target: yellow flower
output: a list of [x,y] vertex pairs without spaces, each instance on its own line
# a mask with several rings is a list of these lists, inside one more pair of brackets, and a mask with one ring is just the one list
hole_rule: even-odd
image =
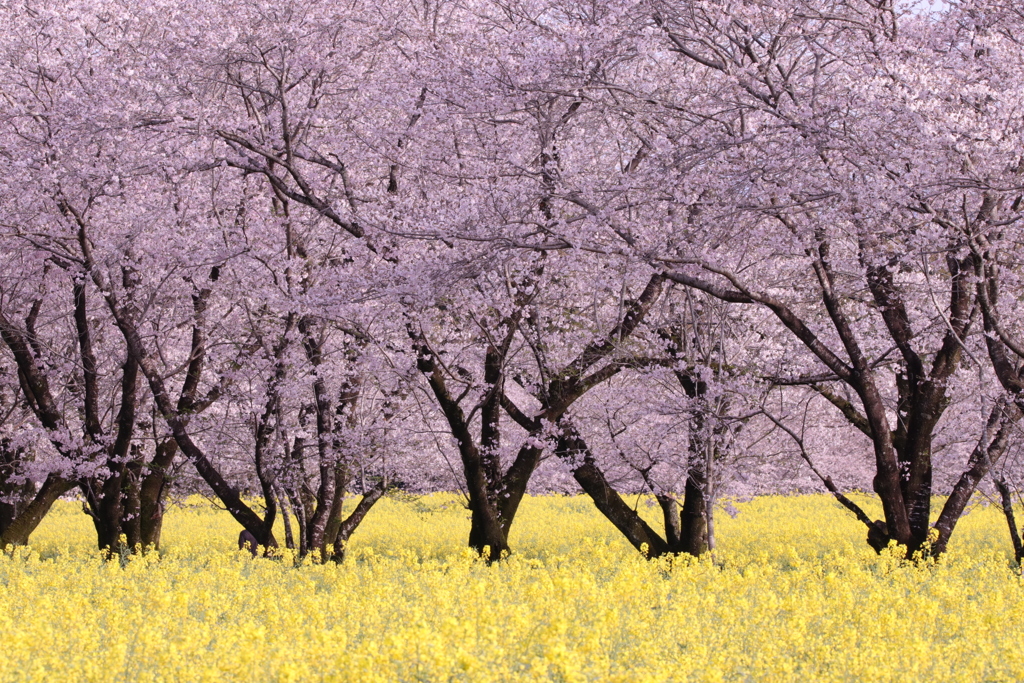
[[715,557],[644,560],[586,501],[554,496],[526,498],[511,534],[512,556],[492,566],[467,549],[468,515],[448,495],[430,495],[418,499],[381,501],[352,539],[344,564],[294,564],[294,554],[254,559],[234,552],[236,528],[229,515],[194,501],[168,512],[161,553],[129,558],[123,568],[93,550],[93,530],[80,510],[60,502],[33,538],[33,545],[0,556],[0,631],[4,636],[0,680],[166,681],[279,680],[393,681],[440,680],[496,681],[941,680],[1024,680],[1024,652],[1018,648],[1024,629],[1006,616],[1024,610],[1022,578],[1013,570],[1003,521],[997,508],[978,509],[962,521],[946,558],[923,566],[905,562],[897,549],[877,555],[864,544],[862,528],[831,500],[822,496],[766,497],[735,504],[743,514],[718,519]]

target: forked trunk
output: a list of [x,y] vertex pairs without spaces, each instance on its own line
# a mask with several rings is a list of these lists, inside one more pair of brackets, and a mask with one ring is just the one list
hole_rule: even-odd
[[308,531],[309,535],[307,546],[312,550],[318,550],[321,558],[325,560],[333,555],[333,544],[342,523],[342,513],[346,489],[350,483],[350,476],[346,467],[338,465],[331,474],[334,481],[332,488],[320,487],[321,492],[330,490],[332,496],[329,502],[317,502],[321,510],[327,511],[321,515],[322,524],[318,534],[313,533],[313,528]]
[[683,553],[698,557],[711,550],[709,517],[711,509],[703,489],[688,483],[682,509],[673,496],[662,494],[655,496],[664,516],[666,553]]
[[[492,562],[501,559],[502,555],[508,552],[509,548],[505,531],[497,517],[497,509],[488,501],[470,500],[471,513],[471,526],[469,538],[469,546]],[[486,505],[491,510],[483,510]]]
[[377,503],[387,490],[388,482],[383,479],[372,488],[365,492],[353,511],[348,517],[341,521],[333,538],[331,560],[337,563],[343,562],[350,538],[373,506]]

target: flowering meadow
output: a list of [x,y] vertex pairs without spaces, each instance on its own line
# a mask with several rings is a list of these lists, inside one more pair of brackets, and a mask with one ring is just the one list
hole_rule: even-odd
[[167,681],[277,680],[404,681],[509,681],[930,680],[1009,681],[1024,678],[1021,613],[1024,608],[1024,586],[1010,559],[1001,516],[995,507],[976,507],[963,521],[948,554],[935,564],[914,566],[868,549],[854,520],[826,496],[766,497],[733,504],[718,524],[719,546],[712,560],[646,561],[637,555],[583,497],[529,497],[512,535],[518,552],[491,567],[463,548],[468,513],[453,495],[384,500],[359,531],[343,564],[301,565],[282,559],[252,558],[233,549],[236,528],[229,516],[198,499],[168,511],[163,553],[106,562],[93,549],[88,519],[74,503],[62,501],[39,529],[31,546],[0,557],[0,631],[3,635],[0,680]]

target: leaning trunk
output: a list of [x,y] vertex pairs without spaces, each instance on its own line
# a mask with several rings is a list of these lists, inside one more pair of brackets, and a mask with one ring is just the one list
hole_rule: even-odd
[[1002,476],[994,477],[997,489],[1000,495],[1002,508],[1007,523],[1015,558],[1018,566],[1022,566],[1022,559],[1024,559],[1024,546],[1022,543],[1013,508],[1013,501],[1011,492],[1005,480]]
[[944,552],[955,527],[980,481],[1003,456],[1008,446],[1014,428],[1021,416],[1021,411],[1014,405],[1005,405],[999,404],[993,408],[982,436],[973,450],[968,463],[968,469],[962,473],[945,503],[934,526],[937,533],[930,549],[932,556],[938,556]]
[[51,473],[46,479],[33,499],[7,527],[0,535],[0,550],[10,545],[27,545],[30,536],[58,498],[66,492],[71,486],[68,482]]
[[351,536],[376,502],[383,496],[387,489],[387,481],[382,479],[379,483],[369,490],[364,492],[362,498],[350,515],[341,522],[333,539],[333,553],[330,558],[338,564],[344,559],[348,544]]
[[647,557],[653,558],[674,552],[669,544],[650,527],[621,497],[611,485],[595,461],[593,455],[584,440],[572,426],[564,422],[559,425],[561,429],[555,448],[555,455],[572,467],[573,476],[598,509],[627,539],[633,546]]

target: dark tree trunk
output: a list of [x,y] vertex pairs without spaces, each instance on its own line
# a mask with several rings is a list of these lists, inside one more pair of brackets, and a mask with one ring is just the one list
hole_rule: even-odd
[[627,504],[610,484],[596,463],[588,446],[573,426],[564,421],[560,425],[561,432],[555,448],[555,454],[569,465],[577,482],[607,519],[612,522],[634,547],[649,557],[657,557],[673,552],[666,540],[661,537]]
[[319,484],[316,495],[316,504],[307,521],[306,530],[306,547],[311,550],[319,550],[322,558],[327,544],[325,532],[332,512],[339,503],[337,502],[342,493],[337,491],[337,449],[334,419],[334,409],[333,402],[323,378],[317,377],[313,385],[316,409],[318,442],[317,446],[319,465]]
[[[450,393],[445,378],[446,369],[439,363],[422,332],[409,323],[407,330],[417,357],[417,367],[425,376],[448,423],[450,432],[458,442],[466,482],[471,521],[468,545],[491,562],[499,560],[509,552],[508,535],[530,479],[540,460],[541,449],[527,443],[521,447],[514,462],[504,473],[500,455],[501,436],[500,419],[503,407],[518,423],[529,422],[504,395],[504,364],[525,311],[541,289],[535,282],[543,273],[543,265],[539,265],[516,285],[518,293],[514,296],[515,310],[496,326],[492,341],[485,350],[482,388],[484,392],[480,405],[480,445],[472,437],[469,421],[459,403],[466,394],[457,397]],[[526,428],[532,434],[535,430],[532,424]]]
[[[325,511],[322,516],[323,520],[323,528],[317,539],[310,533],[308,544],[310,549],[319,552],[319,557],[323,562],[333,556],[333,544],[342,523],[342,513],[345,496],[351,478],[347,469],[344,465],[337,465],[329,475],[333,480],[333,484],[330,488],[320,487],[320,491],[330,490],[332,496],[330,501],[324,502],[318,501],[317,506]],[[317,540],[318,545],[312,545],[312,540]]]
[[[479,470],[484,482],[484,494],[472,489],[470,494],[471,524],[469,546],[482,553],[489,548],[491,559],[495,559],[494,547],[502,548],[497,555],[508,550],[507,533],[512,518],[505,519],[499,506],[499,497],[502,486],[502,465],[499,454],[500,440],[499,422],[501,409],[500,396],[502,392],[502,369],[503,355],[493,346],[487,346],[484,364],[484,385],[489,390],[481,407],[481,433],[479,453]],[[496,518],[497,526],[490,526]]]
[[285,547],[291,550],[296,550],[295,539],[291,521],[291,514],[289,513],[290,505],[288,501],[282,496],[280,491],[275,485],[274,490],[275,497],[282,519],[285,536]]
[[[557,371],[547,366],[542,354],[535,353],[536,360],[549,380],[545,389],[535,397],[543,407],[543,420],[527,416],[499,390],[502,406],[507,414],[534,438],[543,438],[544,421],[558,424],[561,431],[555,446],[555,454],[569,465],[577,482],[590,497],[598,508],[626,537],[637,549],[653,557],[670,552],[670,545],[628,506],[610,484],[596,463],[584,440],[570,423],[562,418],[572,405],[589,390],[616,375],[625,366],[612,358],[615,351],[638,327],[661,295],[665,278],[659,274],[651,275],[639,297],[624,302],[622,317],[605,337],[589,342],[573,360]],[[499,515],[506,536],[530,476],[538,464],[541,450],[528,444],[522,447],[516,459],[503,479],[499,497]],[[677,526],[674,512],[667,522],[668,533]],[[528,318],[528,322],[539,338],[535,320]]]
[[[206,303],[210,290],[202,290],[194,295],[195,319],[193,327],[192,352],[185,384],[177,403],[173,402],[165,384],[163,376],[153,361],[139,332],[132,319],[121,306],[111,288],[107,286],[105,296],[109,308],[126,342],[131,356],[138,364],[148,382],[156,405],[184,456],[189,460],[236,521],[266,545],[276,547],[276,541],[262,518],[242,501],[238,489],[228,483],[199,446],[192,440],[187,428],[188,420],[194,409],[194,389],[198,384],[205,356],[205,336],[204,327]],[[94,277],[99,277],[99,271],[93,269]]]
[[1000,495],[1002,509],[1007,523],[1015,558],[1019,568],[1021,566],[1024,559],[1024,546],[1022,543],[1013,508],[1013,500],[1010,489],[1002,475],[994,478],[997,489]]
[[521,502],[526,493],[530,478],[540,462],[543,449],[537,446],[525,443],[520,449],[515,460],[503,477],[498,500],[501,523],[507,537]]
[[159,550],[160,546],[165,503],[167,476],[178,450],[176,441],[171,437],[158,443],[153,459],[149,465],[147,473],[143,476],[139,493],[139,542],[144,549]]
[[345,493],[349,484],[349,478],[344,468],[339,468],[336,479],[334,500],[331,505],[324,531],[324,542],[321,548],[321,557],[325,559],[334,556],[335,552],[333,548],[334,541],[336,540],[343,521],[343,508],[345,497]]
[[[345,523],[342,519],[342,510],[346,492],[351,480],[351,474],[341,451],[342,428],[355,425],[357,405],[362,391],[362,378],[357,375],[341,383],[335,403],[325,380],[317,373],[313,382],[314,408],[317,432],[318,483],[315,492],[309,483],[297,451],[293,449],[291,460],[300,476],[301,491],[290,497],[302,499],[302,513],[299,517],[300,533],[300,556],[315,552],[317,560],[323,561],[343,555],[343,550],[335,550],[335,542],[347,542],[347,535],[339,540],[339,534]],[[326,327],[317,325],[312,317],[305,316],[299,320],[298,326],[303,336],[303,346],[307,360],[315,368],[320,368],[324,360],[324,345],[326,341]],[[357,526],[373,501],[368,500],[367,505],[354,520],[348,533]],[[346,357],[352,361],[358,360],[358,346],[347,348]]]
[[307,542],[307,519],[305,509],[299,500],[293,497],[290,502],[295,515],[296,520],[298,544],[297,550],[300,557],[305,557],[310,551]]
[[350,538],[373,506],[383,496],[387,489],[387,481],[383,479],[372,488],[364,492],[362,497],[351,514],[340,523],[333,538],[333,553],[330,558],[335,562],[343,561]]
[[677,543],[672,545],[677,551],[695,556],[703,555],[710,550],[708,521],[712,510],[708,500],[709,484],[703,464],[704,458],[700,456],[701,466],[692,466],[688,475],[685,489],[683,509],[681,515],[681,533]]
[[303,452],[306,446],[306,441],[304,437],[296,437],[291,444],[288,454],[289,473],[286,481],[283,482],[281,487],[285,495],[281,499],[282,504],[287,503],[295,519],[296,527],[293,539],[293,547],[297,549],[300,557],[304,557],[309,551],[307,544],[307,527],[308,519],[312,515],[315,503],[314,496],[307,483],[308,479],[303,460]]
[[662,510],[665,530],[665,539],[668,545],[676,548],[680,543],[682,533],[681,514],[679,506],[674,497],[663,494],[656,494],[656,498]]
[[[107,474],[106,478],[83,481],[81,487],[97,532],[98,547],[105,550],[111,556],[127,551],[134,552],[142,548],[139,544],[141,532],[138,523],[139,503],[139,477],[142,467],[140,448],[132,446],[135,424],[138,364],[130,354],[123,365],[120,409],[116,421],[116,437],[105,453]],[[98,440],[104,434],[98,422],[89,437]],[[80,339],[88,339],[88,326],[81,324]],[[86,344],[82,341],[83,355]]]
[[27,480],[21,482],[15,481],[19,474],[19,467],[26,457],[23,449],[16,449],[11,446],[8,439],[0,439],[0,538],[33,499],[36,493],[35,488],[31,481]]
[[[508,550],[507,537],[500,513],[495,502],[494,493],[501,484],[488,478],[494,476],[496,455],[493,451],[493,444],[487,448],[478,446],[470,431],[470,425],[459,402],[449,391],[445,377],[432,351],[421,334],[410,326],[408,331],[417,355],[417,368],[425,375],[449,426],[452,435],[457,440],[466,482],[471,518],[470,547],[483,555],[491,562],[499,560]],[[499,402],[500,388],[493,384],[485,403]],[[489,439],[497,439],[496,424],[484,426],[485,431],[490,430]],[[494,414],[488,411],[485,425]]]
[[141,506],[141,491],[143,464],[138,453],[135,459],[128,463],[122,481],[122,496],[123,500],[121,530],[128,547],[134,551],[144,552],[146,548],[142,543]]
[[[682,272],[666,273],[668,278],[729,303],[759,305],[772,313],[834,376],[833,382],[841,382],[857,394],[859,405],[821,386],[821,380],[787,381],[783,384],[808,384],[835,405],[849,422],[871,440],[875,456],[874,488],[882,505],[885,520],[871,520],[861,509],[842,495],[828,477],[819,474],[826,485],[868,528],[868,543],[879,551],[894,539],[912,558],[930,539],[929,518],[933,478],[931,442],[937,424],[947,406],[949,381],[961,365],[962,343],[973,323],[975,302],[980,303],[985,323],[985,337],[996,374],[1008,391],[1020,398],[1024,387],[1012,362],[1000,367],[1004,350],[994,305],[997,285],[996,262],[970,234],[974,227],[968,219],[966,241],[973,253],[961,256],[959,243],[943,254],[948,276],[948,315],[943,316],[947,327],[939,347],[923,355],[915,347],[923,339],[912,327],[905,294],[893,275],[901,269],[902,255],[879,263],[874,235],[862,234],[859,247],[865,282],[894,348],[899,352],[895,381],[897,392],[895,428],[890,421],[887,403],[875,375],[880,371],[865,352],[832,263],[828,234],[819,226],[815,232],[816,244],[805,251],[818,284],[816,295],[842,348],[830,348],[792,308],[774,296],[748,288],[736,279],[724,285]],[[1000,451],[987,443],[976,450],[935,526],[940,536],[930,551],[940,553],[978,482]],[[994,204],[986,197],[979,210],[977,225],[986,225]],[[796,230],[798,218],[781,211],[773,215],[791,230]]]
[[[695,378],[688,373],[676,371],[677,378],[687,395],[695,404],[690,413],[689,424],[689,440],[687,456],[687,472],[684,494],[680,537],[674,548],[679,552],[699,556],[711,550],[711,517],[713,510],[711,497],[712,469],[717,448],[709,431],[711,424],[710,407],[707,399],[708,387],[706,382]],[[720,431],[717,427],[710,430],[716,437]]]
[[577,482],[599,510],[623,535],[637,549],[650,558],[683,553],[699,556],[711,550],[711,531],[710,500],[707,480],[700,475],[705,466],[695,469],[695,478],[688,480],[682,510],[673,497],[665,494],[655,496],[661,508],[665,526],[665,538],[661,537],[631,506],[626,503],[608,481],[579,432],[566,419],[559,423],[560,434],[554,453],[570,467]]
[[[90,517],[95,529],[98,549],[105,550],[109,553],[116,553],[120,532],[120,514],[117,506],[120,502],[120,477],[109,477],[105,480],[87,480],[81,483],[80,489],[85,498],[84,510]],[[116,495],[108,495],[112,487],[116,487]],[[108,483],[114,486],[108,487]]]
[[0,534],[0,550],[10,545],[27,545],[30,536],[59,497],[72,488],[73,484],[64,480],[56,475],[50,474],[40,487],[33,498],[9,524],[5,530]]
[[1020,410],[1014,405],[1001,403],[996,405],[990,413],[986,428],[972,452],[968,462],[968,467],[961,475],[947,499],[934,525],[937,535],[929,550],[932,555],[937,556],[944,552],[957,523],[981,480],[1000,459],[1007,449],[1014,426],[1020,417]]

